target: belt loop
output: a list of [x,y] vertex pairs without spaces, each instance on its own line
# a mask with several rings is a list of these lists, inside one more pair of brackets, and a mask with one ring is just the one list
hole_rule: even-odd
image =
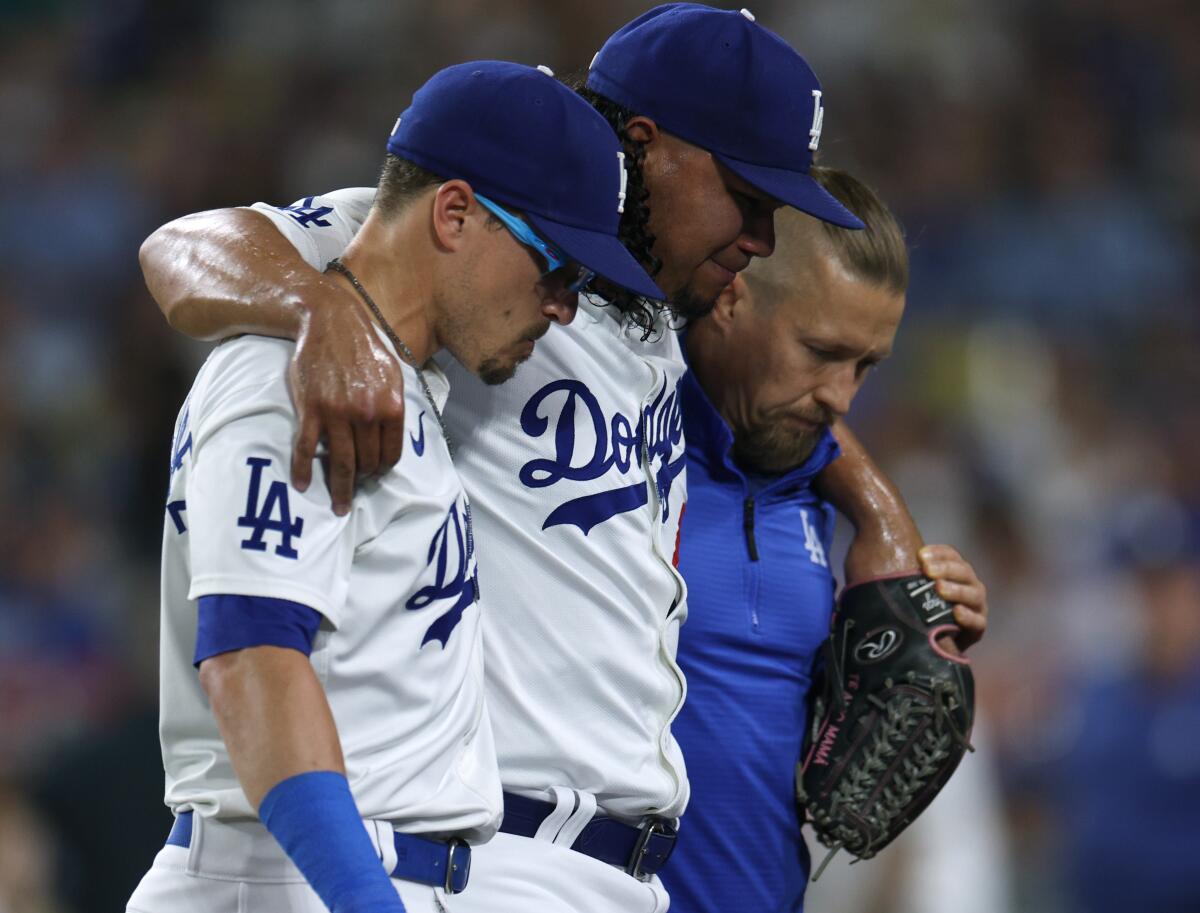
[[370,819],[365,819],[365,823],[368,827],[368,835],[376,846],[383,868],[389,875],[396,867],[398,863],[398,854],[392,827],[389,822]]
[[577,802],[575,791],[566,788],[557,786],[552,788],[556,808],[542,822],[534,835],[534,839],[554,843],[560,830],[574,812]]
[[204,817],[199,813],[193,810],[191,814],[191,828],[186,869],[189,875],[199,875],[202,870],[202,855],[205,849],[206,825]]
[[579,802],[576,809],[559,831],[554,841],[555,845],[571,848],[576,840],[594,817],[597,809],[597,799],[592,793],[576,791],[575,796]]

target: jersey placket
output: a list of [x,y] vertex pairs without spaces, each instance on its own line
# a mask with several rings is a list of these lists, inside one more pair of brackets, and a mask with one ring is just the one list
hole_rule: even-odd
[[[677,796],[684,787],[668,755],[667,744],[670,734],[670,726],[681,710],[686,692],[686,684],[681,669],[667,647],[665,633],[666,626],[672,623],[682,604],[685,591],[682,578],[670,559],[663,553],[661,542],[661,527],[664,521],[662,500],[660,496],[657,476],[650,456],[649,441],[649,418],[655,394],[665,377],[654,365],[646,361],[652,377],[649,393],[642,400],[640,406],[642,416],[639,453],[648,488],[647,508],[650,515],[649,529],[652,552],[672,576],[676,584],[675,599],[658,624],[658,654],[674,677],[678,687],[678,697],[675,705],[662,726],[658,743],[658,760],[671,777]],[[667,469],[664,461],[663,471]]]

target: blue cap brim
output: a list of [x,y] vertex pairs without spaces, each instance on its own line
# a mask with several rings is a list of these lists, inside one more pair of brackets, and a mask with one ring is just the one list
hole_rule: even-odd
[[713,155],[732,171],[761,191],[786,204],[826,222],[848,229],[860,230],[865,228],[864,223],[806,173],[743,162],[714,152]]
[[618,239],[610,234],[583,229],[557,222],[527,211],[525,216],[544,237],[552,242],[573,260],[591,270],[604,279],[652,300],[663,301],[667,297]]

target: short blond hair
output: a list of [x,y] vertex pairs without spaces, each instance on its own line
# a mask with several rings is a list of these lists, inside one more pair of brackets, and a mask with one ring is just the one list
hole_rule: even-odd
[[849,230],[824,222],[820,223],[840,263],[855,276],[898,294],[905,294],[909,281],[909,258],[903,231],[896,217],[870,187],[846,171],[815,165],[809,173],[817,182],[864,222],[864,230]]
[[898,294],[906,294],[909,280],[909,258],[903,231],[895,216],[871,188],[847,172],[836,168],[813,166],[810,173],[814,179],[866,225],[862,230],[845,229],[817,219],[788,206],[776,213],[776,251],[773,256],[754,260],[744,275],[754,284],[761,283],[779,289],[791,287],[804,276],[812,255],[818,251],[831,256],[855,278]]

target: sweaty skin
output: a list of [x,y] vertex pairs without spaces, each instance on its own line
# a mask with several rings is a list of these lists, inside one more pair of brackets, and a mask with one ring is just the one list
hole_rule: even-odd
[[818,478],[816,485],[822,497],[834,504],[850,503],[852,512],[842,511],[857,531],[844,561],[847,585],[880,576],[913,572],[915,568],[937,582],[938,593],[952,605],[955,620],[961,629],[952,642],[944,638],[940,642],[949,653],[964,652],[982,638],[986,629],[988,608],[985,588],[973,568],[953,547],[946,545],[923,545],[922,537],[898,490],[879,469],[844,422],[840,420],[833,424],[832,431],[842,450],[842,456],[832,462]]
[[840,419],[832,425],[832,431],[843,453],[817,479],[816,487],[823,498],[836,505],[859,533],[847,554],[845,571],[847,584],[886,574],[908,571],[916,567],[919,550],[923,544],[920,533],[898,490],[874,463],[858,439]]

